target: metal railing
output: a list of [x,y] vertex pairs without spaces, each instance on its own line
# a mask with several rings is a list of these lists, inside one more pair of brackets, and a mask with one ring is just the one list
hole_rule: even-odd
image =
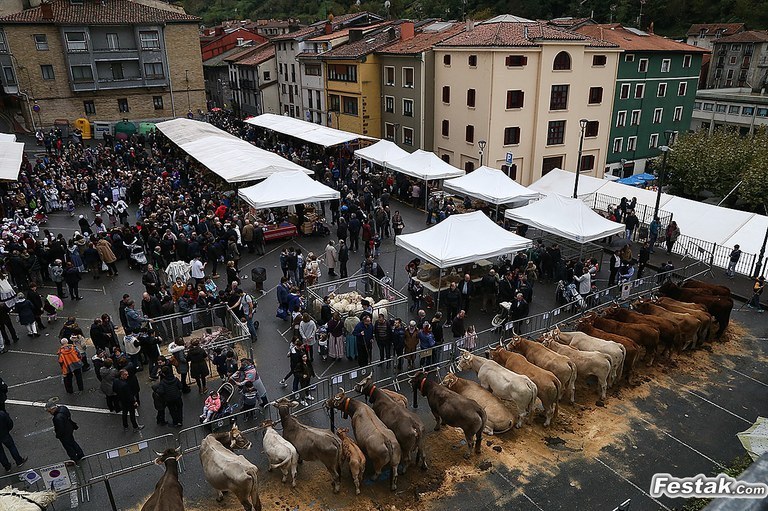
[[[632,240],[634,241],[646,239],[650,236],[650,224],[653,220],[654,207],[649,205],[637,204],[634,209],[636,215],[640,223],[633,233]],[[597,193],[592,197],[591,204],[592,209],[608,214],[609,206],[616,206],[620,203],[620,199],[612,196]],[[673,217],[673,213],[659,209],[658,216],[660,220],[660,226],[669,225]],[[664,228],[660,227],[658,238],[660,241],[664,236]],[[649,234],[641,238],[640,235],[642,229]]]

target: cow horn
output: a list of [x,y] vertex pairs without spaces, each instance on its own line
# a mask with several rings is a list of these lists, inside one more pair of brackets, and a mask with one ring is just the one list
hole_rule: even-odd
[[164,454],[156,451],[153,452],[159,457],[163,455]]

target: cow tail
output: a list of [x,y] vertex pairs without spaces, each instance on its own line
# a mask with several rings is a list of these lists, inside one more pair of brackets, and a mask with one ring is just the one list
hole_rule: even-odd
[[251,487],[249,492],[254,511],[261,511],[262,507],[258,491],[258,468],[254,466],[249,467],[247,471],[251,478]]
[[569,359],[568,364],[571,369],[570,377],[568,381],[565,386],[566,389],[570,391],[570,389],[575,389],[575,385],[577,377],[577,369],[575,363]]
[[558,415],[559,407],[559,401],[561,397],[563,390],[563,386],[559,379],[555,375],[554,381],[556,389],[556,393],[554,405],[553,418]]
[[527,385],[529,389],[532,393],[532,397],[526,408],[529,418],[532,418],[535,408],[538,390],[537,386],[530,379]]

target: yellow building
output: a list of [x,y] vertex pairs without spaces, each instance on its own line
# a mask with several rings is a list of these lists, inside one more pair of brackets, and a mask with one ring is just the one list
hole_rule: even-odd
[[325,68],[325,82],[326,102],[331,121],[329,125],[335,128],[377,138],[381,138],[381,68],[378,56],[374,54],[376,50],[397,39],[399,32],[398,26],[389,25],[370,32],[365,29],[355,28],[349,30],[349,42],[326,52],[320,56]]

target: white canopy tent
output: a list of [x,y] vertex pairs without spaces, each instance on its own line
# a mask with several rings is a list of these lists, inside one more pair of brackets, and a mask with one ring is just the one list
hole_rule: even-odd
[[[556,194],[566,197],[572,197],[573,193],[575,178],[575,173],[561,169],[555,168],[528,187],[529,189],[545,195]],[[587,175],[581,174],[579,177],[578,196],[583,197],[593,194],[610,181],[597,178]]]
[[444,181],[443,187],[460,194],[467,195],[480,199],[490,204],[499,205],[535,199],[540,196],[539,192],[534,192],[516,182],[501,171],[483,165],[467,175],[457,178]]
[[325,147],[330,147],[360,139],[369,140],[377,140],[374,138],[332,128],[306,121],[286,116],[268,113],[247,119],[246,123],[307,141]]
[[607,219],[596,213],[581,200],[566,197],[553,193],[544,198],[529,205],[518,208],[506,210],[505,217],[579,243],[586,243],[608,236],[624,232],[625,226]]
[[313,172],[275,154],[256,147],[251,144],[207,123],[183,118],[179,118],[155,124],[157,128],[180,148],[210,170],[230,183],[258,180],[263,179],[275,173],[289,170],[300,171],[309,174]]
[[416,151],[402,158],[388,162],[388,168],[425,181],[434,180],[455,178],[465,175],[465,171],[452,166],[444,161],[433,153],[421,150]]
[[0,133],[0,142],[14,142],[17,140],[15,134],[12,134]]
[[355,155],[363,159],[382,166],[386,166],[390,161],[397,160],[405,157],[410,154],[392,142],[387,140],[381,140],[367,147],[355,150]]
[[256,209],[260,209],[331,200],[340,198],[339,192],[313,179],[300,171],[286,171],[273,174],[258,184],[239,190],[239,196]]
[[721,207],[678,197],[674,197],[664,205],[664,209],[672,213],[675,220],[683,235],[711,242],[722,245],[745,225],[755,215],[753,213]]
[[18,180],[24,149],[24,143],[9,141],[0,141],[0,180],[14,181]]

